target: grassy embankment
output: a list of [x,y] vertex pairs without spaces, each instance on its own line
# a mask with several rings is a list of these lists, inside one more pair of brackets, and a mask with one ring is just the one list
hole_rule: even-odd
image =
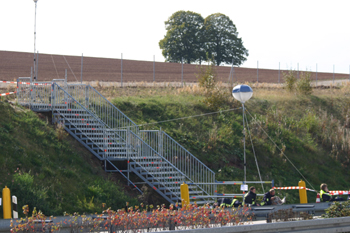
[[[331,189],[349,189],[349,146],[350,108],[349,87],[345,86],[340,89],[316,89],[311,96],[301,96],[288,92],[284,89],[254,88],[254,97],[246,104],[247,110],[254,116],[254,120],[248,115],[249,126],[251,130],[253,141],[263,180],[275,180],[276,186],[294,186],[302,178],[264,133],[259,125],[267,132],[312,185],[317,190],[321,182],[326,182]],[[48,215],[60,215],[64,212],[93,212],[102,210],[102,202],[115,209],[123,207],[126,201],[136,204],[136,198],[127,198],[118,186],[108,178],[99,165],[90,160],[92,155],[85,151],[73,140],[58,140],[59,134],[46,120],[39,119],[36,114],[23,108],[11,106],[7,103],[0,102],[0,179],[1,186],[7,185],[19,198],[19,207],[27,204],[31,207],[36,206]],[[145,126],[148,129],[160,127],[216,172],[218,180],[243,180],[243,170],[242,113],[240,110]],[[111,87],[98,89],[119,108],[138,124],[142,124],[206,113],[215,111],[203,103],[203,90],[194,86],[181,88],[123,88]],[[259,180],[249,137],[247,137],[247,180]],[[226,88],[227,97],[221,107],[222,110],[240,107],[240,104],[232,99],[230,89]],[[288,203],[298,202],[298,191],[278,191],[279,196],[288,195]],[[238,186],[220,186],[219,192],[229,193],[238,191]],[[309,192],[309,201],[314,202],[315,194]],[[262,192],[260,185],[256,185],[258,192]],[[265,190],[270,188],[265,184]]]
[[[116,209],[124,207],[127,200],[131,204],[137,204],[136,198],[124,193],[124,184],[118,184],[116,176],[106,174],[98,161],[73,138],[64,136],[64,131],[54,128],[45,117],[21,107],[0,101],[0,184],[1,190],[7,185],[11,191],[11,195],[16,195],[18,199],[19,216],[24,216],[21,209],[23,205],[29,205],[30,211],[35,207],[47,215],[63,215],[64,212],[71,213],[77,212],[82,213],[89,213],[100,212],[104,209],[101,203],[106,203],[106,207]],[[2,211],[0,211],[0,218],[2,218]]]
[[[309,96],[302,96],[294,93],[290,93],[281,88],[254,88],[254,96],[246,105],[248,111],[252,114],[253,118],[247,114],[253,142],[263,181],[275,179],[276,186],[298,186],[298,180],[303,179],[288,161],[288,159],[293,163],[317,191],[322,182],[327,182],[331,190],[346,190],[350,188],[349,172],[350,140],[349,130],[350,126],[350,108],[349,85],[341,88],[319,89],[314,89],[313,94]],[[159,129],[160,127],[207,165],[216,172],[218,180],[243,180],[243,170],[242,110],[236,110],[217,114],[143,126],[144,129]],[[201,114],[215,111],[203,103],[204,97],[200,88],[193,86],[180,89],[171,87],[154,89],[144,88],[137,88],[121,89],[112,87],[100,89],[119,108],[128,116],[138,124],[146,124],[171,119]],[[247,180],[259,180],[251,145],[248,135],[246,139],[247,153]],[[222,110],[240,107],[240,104],[231,97],[231,89],[226,88],[227,97],[221,107]],[[278,195],[283,196],[287,195],[289,203],[298,203],[298,191],[278,191]],[[239,191],[237,186],[220,186],[219,192],[230,193]],[[308,192],[309,202],[315,202],[316,194]],[[269,140],[264,131],[271,137],[278,147],[282,149],[287,157]],[[255,185],[261,194],[261,185]],[[265,191],[270,187],[265,184]],[[308,189],[312,187],[307,183]]]

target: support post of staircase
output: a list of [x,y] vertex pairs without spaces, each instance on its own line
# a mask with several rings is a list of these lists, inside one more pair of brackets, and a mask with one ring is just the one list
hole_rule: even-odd
[[127,129],[126,142],[127,159],[127,171],[128,187],[130,184],[129,180],[130,181],[129,175],[130,171],[130,158],[129,154],[130,148],[129,149],[130,145],[130,128],[128,125]]
[[162,141],[163,137],[161,136],[163,136],[162,131],[160,126],[160,129],[158,133],[158,152],[162,157],[163,155],[163,147],[162,149],[163,141],[162,143],[163,139]]

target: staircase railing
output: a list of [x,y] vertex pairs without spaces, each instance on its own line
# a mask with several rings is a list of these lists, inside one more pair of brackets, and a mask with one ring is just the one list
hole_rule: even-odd
[[[187,150],[167,134],[163,131],[159,130],[140,130],[141,138],[145,141],[161,155],[166,159],[172,164],[180,170],[194,183],[200,183],[198,186],[207,194],[213,196],[215,189],[215,185],[211,185],[215,182],[215,173],[210,169],[203,163]],[[212,184],[205,185],[202,183],[210,183]]]
[[[164,162],[168,162],[175,172],[181,173],[186,177],[182,180],[190,181],[207,194],[213,197],[215,188],[212,184],[215,183],[215,173],[206,166],[193,155],[163,131],[140,131],[138,126],[129,118],[95,89],[89,85],[81,84],[68,84],[65,81],[63,87],[54,82],[52,85],[43,84],[39,83],[19,84],[19,89],[23,91],[19,96],[19,102],[30,105],[34,109],[38,109],[42,107],[44,110],[52,109],[53,104],[56,110],[77,108],[86,110],[95,121],[101,122],[101,131],[105,134],[113,134],[116,141],[120,139],[125,143],[130,146],[128,150],[141,154],[152,154]],[[108,142],[106,141],[99,147],[107,153],[103,154],[102,159],[110,158],[113,153],[108,153]],[[131,158],[131,154],[119,155],[119,159],[123,157],[127,159]],[[19,80],[20,83],[28,80]],[[159,182],[167,183],[164,180]],[[141,162],[136,159],[137,163]],[[204,183],[212,183],[208,185]]]
[[[167,134],[165,132],[153,131],[146,131],[151,132],[147,140],[145,136],[146,130],[143,134],[135,123],[116,107],[94,88],[89,85],[85,85],[85,93],[83,88],[78,89],[72,85],[68,85],[68,91],[74,95],[78,95],[78,100],[83,98],[80,96],[85,96],[85,103],[87,108],[96,115],[112,129],[120,130],[121,129],[128,129],[136,135],[137,135],[156,151],[171,163],[175,162],[173,165],[183,173],[188,179],[194,183],[201,183],[197,185],[208,195],[214,195],[215,186],[211,184],[206,186],[204,183],[215,183],[215,173]],[[128,134],[120,135],[125,141]],[[159,143],[159,136],[154,135],[160,135],[161,143]]]

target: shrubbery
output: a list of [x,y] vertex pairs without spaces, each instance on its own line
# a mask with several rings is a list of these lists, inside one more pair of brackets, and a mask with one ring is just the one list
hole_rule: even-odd
[[343,217],[350,216],[350,201],[347,201],[343,202],[336,202],[327,209],[324,211],[326,212],[322,217],[328,218]]
[[300,94],[304,95],[308,95],[312,94],[311,79],[310,80],[311,74],[312,73],[306,72],[302,72],[300,77],[298,80],[296,77],[296,72],[291,70],[287,72],[289,73],[283,73],[283,76],[285,81],[285,85],[286,89],[290,92],[296,91]]

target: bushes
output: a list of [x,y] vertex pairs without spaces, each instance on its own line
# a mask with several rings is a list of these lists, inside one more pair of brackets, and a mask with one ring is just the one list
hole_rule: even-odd
[[306,95],[311,95],[312,93],[311,81],[310,76],[311,78],[311,73],[307,72],[302,72],[301,75],[300,79],[298,79],[294,76],[296,76],[296,72],[291,70],[287,72],[289,73],[283,73],[283,76],[285,81],[285,85],[286,89],[290,92],[292,92],[296,90],[299,94]]
[[334,202],[334,205],[332,205],[327,209],[325,210],[326,214],[322,215],[322,217],[329,218],[339,217],[343,217],[350,216],[350,201],[347,201],[343,202]]
[[200,70],[198,77],[198,82],[200,87],[204,88],[205,91],[204,96],[205,94],[205,98],[203,101],[210,109],[215,111],[221,108],[227,100],[228,96],[230,96],[230,94],[225,92],[224,90],[219,88],[218,86],[217,77],[215,69],[215,65],[213,61],[211,61],[211,64],[205,67],[201,67]]

